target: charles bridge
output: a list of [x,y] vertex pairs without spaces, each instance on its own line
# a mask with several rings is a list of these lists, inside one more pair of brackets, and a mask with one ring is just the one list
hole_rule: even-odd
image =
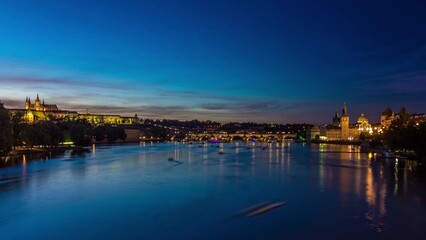
[[212,140],[231,141],[236,140],[249,141],[253,140],[258,141],[278,141],[280,142],[286,139],[292,139],[296,138],[296,134],[291,134],[279,133],[275,134],[271,133],[191,133],[186,136],[185,140],[192,141],[203,141]]

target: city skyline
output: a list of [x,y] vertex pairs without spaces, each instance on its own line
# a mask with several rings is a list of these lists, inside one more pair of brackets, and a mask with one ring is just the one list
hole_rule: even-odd
[[1,36],[0,43],[0,99],[9,108],[21,107],[26,96],[34,96],[39,92],[49,103],[58,104],[59,108],[81,111],[88,109],[99,112],[132,116],[136,113],[144,118],[162,118],[186,120],[197,119],[223,122],[240,121],[287,123],[303,122],[312,123],[329,123],[335,110],[340,111],[344,101],[348,104],[349,114],[354,118],[364,112],[372,122],[379,122],[380,113],[389,105],[397,112],[404,105],[413,113],[425,112],[426,50],[426,18],[423,13],[426,9],[426,3],[369,2],[320,4],[313,1],[304,3],[278,2],[219,1],[214,3],[201,1],[108,1],[104,2],[82,1],[0,1]]
[[[31,96],[26,96],[25,101],[20,103],[16,103],[17,107],[10,109],[16,111],[24,111],[32,115],[34,111],[46,115],[53,114],[60,115],[59,118],[63,117],[68,114],[80,114],[90,116],[115,116],[127,118],[139,118],[138,113],[135,113],[135,115],[130,117],[131,113],[127,114],[130,116],[120,116],[119,112],[122,112],[117,107],[118,113],[105,112],[101,109],[66,109],[62,108],[56,104],[51,104],[51,102],[46,102],[44,97],[40,97],[38,93],[35,98],[31,98]],[[301,124],[326,125],[334,125],[336,116],[340,119],[340,116],[346,115],[348,112],[347,107],[345,102],[340,110],[336,109],[333,116],[332,124],[329,121],[321,123],[306,122],[301,122],[289,123],[292,124]],[[379,113],[380,117],[384,115],[389,114],[384,112],[392,111],[394,114],[398,114],[399,112],[394,110],[388,106],[384,111]],[[353,116],[352,121],[349,121],[349,123],[355,123],[359,122],[357,116]],[[186,120],[192,120],[211,121],[211,119],[183,119]],[[148,118],[143,116],[139,119],[144,119],[159,120],[159,118]],[[362,113],[358,116],[362,118],[368,117],[364,113]],[[218,121],[223,124],[234,122],[238,121],[227,121],[222,122]],[[166,120],[180,120],[182,119],[160,118]],[[380,124],[380,121],[374,120],[373,124]],[[266,122],[256,122],[254,123],[269,124]],[[426,115],[424,112],[419,115]],[[417,113],[412,113],[413,115],[417,115]],[[1,104],[4,105],[4,103],[0,101]],[[252,121],[244,121],[247,122],[254,122]],[[369,119],[375,119],[374,117]],[[349,116],[353,114],[348,114]],[[268,122],[273,123],[275,122]]]

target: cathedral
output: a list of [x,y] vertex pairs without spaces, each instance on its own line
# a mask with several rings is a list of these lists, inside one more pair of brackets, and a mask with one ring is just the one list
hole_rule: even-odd
[[30,98],[26,97],[24,109],[9,109],[13,112],[21,115],[23,120],[30,123],[41,121],[64,120],[85,120],[90,123],[96,125],[101,125],[105,124],[110,125],[120,125],[139,124],[140,120],[136,113],[134,117],[123,117],[119,115],[97,114],[92,114],[88,113],[80,114],[75,111],[63,110],[59,109],[57,105],[49,104],[45,104],[44,98],[41,102],[38,94],[33,104]]
[[38,93],[34,104],[31,104],[31,101],[29,97],[26,98],[25,105],[25,110],[42,111],[42,112],[51,111],[59,111],[57,105],[49,105],[45,104],[44,100],[41,102],[39,98],[39,97]]

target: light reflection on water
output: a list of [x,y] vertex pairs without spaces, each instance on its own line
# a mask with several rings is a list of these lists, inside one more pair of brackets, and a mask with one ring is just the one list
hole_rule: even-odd
[[[109,146],[91,146],[92,152],[83,156],[72,156],[67,152],[54,156],[25,156],[21,159],[9,159],[0,170],[0,231],[3,239],[59,239],[172,238],[198,239],[203,238],[223,239],[238,238],[259,239],[296,238],[300,239],[325,238],[365,239],[378,238],[387,239],[424,238],[426,217],[424,179],[414,174],[415,163],[407,161],[375,161],[373,155],[360,152],[359,146],[329,145],[310,145],[289,143],[250,143],[236,142],[227,144],[141,143],[137,145]],[[265,201],[284,201],[288,204],[258,217],[248,218],[235,218],[235,214],[240,210]],[[167,161],[171,157],[183,164]],[[218,154],[220,150],[226,154]]]

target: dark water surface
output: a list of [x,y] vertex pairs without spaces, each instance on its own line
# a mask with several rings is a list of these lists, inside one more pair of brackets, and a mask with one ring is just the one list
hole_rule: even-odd
[[[371,155],[359,152],[359,147],[331,145],[309,145],[290,143],[275,143],[266,148],[267,144],[235,143],[202,146],[198,144],[166,143],[113,146],[97,146],[85,156],[73,157],[67,151],[61,156],[30,161],[26,158],[12,166],[0,168],[0,239],[219,239],[426,239],[425,179],[415,174],[412,165],[400,160],[397,164],[371,160]],[[283,204],[256,215],[238,214],[241,210],[263,202],[274,202]],[[167,161],[171,156],[177,161]],[[225,154],[218,154],[222,150]]]

